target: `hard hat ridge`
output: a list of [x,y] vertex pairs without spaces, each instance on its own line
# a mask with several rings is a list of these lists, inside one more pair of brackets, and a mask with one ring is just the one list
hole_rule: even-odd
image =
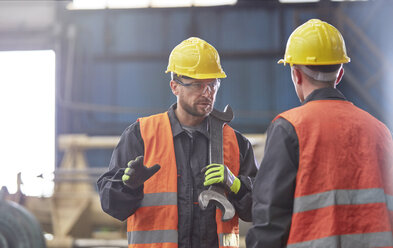
[[219,55],[215,48],[211,45],[205,41],[199,38],[195,37],[190,37],[182,42],[173,49],[169,57],[168,67],[165,73],[172,72],[178,75],[181,75],[197,79],[218,78],[225,78],[226,75],[221,66],[220,61]]
[[306,65],[329,65],[346,63],[350,62],[350,58],[347,56],[345,42],[340,32],[333,26],[318,19],[311,19],[294,30],[290,36],[287,43],[284,58],[278,61],[278,63],[284,63],[285,66],[288,62],[292,66],[293,64]]

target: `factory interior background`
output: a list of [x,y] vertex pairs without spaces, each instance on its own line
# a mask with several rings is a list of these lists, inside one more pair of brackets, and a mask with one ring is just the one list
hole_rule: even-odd
[[[277,64],[284,54],[287,39],[294,29],[311,18],[317,18],[333,24],[343,35],[351,62],[344,65],[345,74],[338,88],[350,101],[373,115],[393,130],[393,30],[393,0],[344,1],[334,0],[288,1],[270,0],[220,0],[216,2],[199,0],[168,1],[160,0],[127,0],[7,1],[1,0],[0,6],[0,106],[2,115],[0,168],[0,226],[12,228],[16,236],[25,237],[32,247],[127,247],[125,224],[108,216],[101,211],[95,181],[107,168],[113,151],[123,130],[138,118],[166,111],[176,100],[169,87],[170,75],[165,73],[170,52],[180,42],[190,37],[199,37],[213,45],[220,54],[221,64],[228,77],[222,80],[215,107],[221,111],[228,103],[236,116],[230,125],[247,136],[253,144],[258,162],[262,160],[266,129],[277,114],[300,105],[291,81],[290,67]],[[241,223],[241,238],[246,234],[249,223]],[[5,236],[0,227],[0,245]],[[18,225],[18,217],[27,225]]]

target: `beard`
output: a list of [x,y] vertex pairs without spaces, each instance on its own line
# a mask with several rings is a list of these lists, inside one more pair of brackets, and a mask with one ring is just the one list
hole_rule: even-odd
[[190,104],[185,101],[181,99],[179,99],[179,105],[189,114],[196,117],[205,117],[209,115],[213,109],[214,104],[214,100],[210,100],[206,98],[200,98],[202,99],[198,99],[195,103],[191,104]]

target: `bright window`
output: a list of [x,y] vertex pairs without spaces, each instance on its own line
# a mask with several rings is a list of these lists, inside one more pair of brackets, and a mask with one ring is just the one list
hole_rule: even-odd
[[180,7],[203,6],[210,6],[229,5],[233,5],[237,3],[237,0],[136,0],[78,0],[74,0],[69,6],[70,9],[94,9],[117,8],[132,8],[165,7]]
[[47,49],[47,51],[18,51],[0,52],[0,105],[1,117],[0,140],[0,186],[6,186],[10,194],[17,191],[17,174],[21,172],[23,183],[21,187],[22,192],[27,195],[48,196],[53,193],[53,184],[52,180],[54,168],[55,158],[55,52]]
[[306,3],[315,2],[319,2],[319,0],[279,0],[279,2],[284,3]]

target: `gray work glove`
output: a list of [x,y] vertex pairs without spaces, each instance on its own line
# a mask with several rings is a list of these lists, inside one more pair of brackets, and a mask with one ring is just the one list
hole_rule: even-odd
[[146,167],[143,163],[143,156],[139,156],[134,160],[132,160],[128,162],[128,167],[126,168],[122,177],[122,180],[124,184],[125,185],[132,189],[135,189],[139,187],[147,180],[152,176],[160,169],[160,165],[156,164],[151,167]]

